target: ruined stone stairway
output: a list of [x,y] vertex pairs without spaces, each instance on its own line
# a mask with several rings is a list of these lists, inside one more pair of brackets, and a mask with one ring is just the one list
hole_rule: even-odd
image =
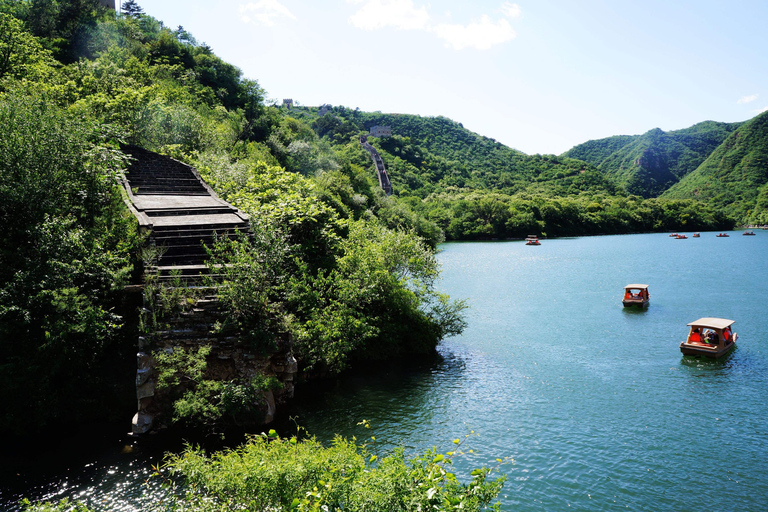
[[134,215],[138,218],[142,229],[149,234],[149,245],[157,249],[155,262],[146,272],[156,275],[160,281],[170,279],[172,274],[180,274],[187,281],[199,280],[200,276],[208,273],[206,246],[211,247],[217,238],[232,238],[248,231],[248,217],[244,214],[218,197],[210,187],[204,183],[195,169],[174,159],[151,152],[135,146],[124,146],[122,150],[132,158],[124,184]]
[[[248,217],[216,195],[193,168],[176,160],[133,146],[123,146],[122,151],[132,157],[123,183],[129,208],[138,220],[153,258],[144,268],[144,306],[141,311],[143,325],[150,325],[139,338],[138,346],[136,383],[138,410],[132,421],[132,431],[137,434],[149,432],[159,414],[160,419],[169,406],[167,393],[156,393],[155,387],[157,379],[153,351],[210,346],[212,351],[208,362],[209,369],[220,378],[247,380],[265,369],[257,367],[234,334],[217,331],[212,327],[222,318],[216,287],[204,286],[202,276],[209,273],[206,246],[211,248],[217,239],[236,237],[249,232]],[[282,353],[278,366],[268,371],[291,385],[293,374],[285,368],[295,373],[295,359],[290,366]],[[157,305],[163,302],[162,293],[167,293],[181,310],[157,320]],[[155,288],[146,285],[157,282],[164,283],[163,287]],[[274,412],[274,398],[270,393],[271,408]],[[154,290],[154,296],[145,294],[147,290]]]

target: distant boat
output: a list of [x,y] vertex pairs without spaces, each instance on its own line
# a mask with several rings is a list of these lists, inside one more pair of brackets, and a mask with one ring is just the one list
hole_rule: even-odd
[[726,233],[719,233],[719,234],[715,236],[719,237],[728,237],[730,236]]
[[648,285],[644,284],[629,284],[624,287],[624,294],[622,302],[624,307],[638,306],[642,308],[648,306],[650,296],[648,290]]
[[688,237],[686,235],[682,234],[679,234],[674,238],[679,239],[687,239]]
[[712,358],[717,358],[723,356],[734,347],[738,335],[732,332],[731,325],[735,322],[732,320],[717,318],[702,318],[686,325],[691,327],[687,339],[680,344],[680,349],[683,355],[705,356]]
[[528,235],[525,240],[526,240],[526,244],[524,245],[541,245],[537,235]]
[[743,236],[755,236],[755,235],[754,231],[745,231],[743,234]]
[[669,234],[669,237],[677,237],[679,236],[678,233],[673,233]]
[[700,236],[700,233],[696,232],[697,233],[693,233],[692,237],[697,238],[701,237]]

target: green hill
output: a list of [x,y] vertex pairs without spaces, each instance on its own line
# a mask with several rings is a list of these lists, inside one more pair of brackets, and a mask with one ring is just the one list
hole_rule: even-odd
[[721,144],[713,151],[703,163],[663,194],[662,198],[695,198],[729,210],[731,214],[741,219],[745,222],[768,223],[768,111],[758,116],[742,124]]
[[528,155],[491,139],[467,130],[462,124],[443,117],[425,117],[416,115],[369,113],[336,106],[319,118],[316,108],[291,108],[290,115],[310,121],[318,135],[335,144],[345,144],[356,141],[358,135],[377,125],[390,126],[393,137],[371,138],[370,142],[378,149],[384,161],[398,197],[415,196],[422,198],[449,188],[494,191],[509,195],[524,192],[558,196],[580,195],[585,192],[615,194],[619,188],[612,178],[600,174],[595,167],[577,159],[551,155]]
[[594,165],[605,174],[614,178],[630,193],[646,197],[657,197],[701,164],[740,124],[706,121],[685,129],[665,132],[657,128],[636,136],[617,136],[588,142],[575,147],[562,156],[582,159]]

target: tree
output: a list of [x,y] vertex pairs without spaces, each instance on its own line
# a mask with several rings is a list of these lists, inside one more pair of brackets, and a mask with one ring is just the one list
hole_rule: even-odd
[[7,14],[0,13],[0,80],[7,78],[22,78],[40,71],[46,67],[51,61],[50,53],[43,48],[35,37],[24,30],[21,21]]
[[125,15],[132,18],[136,18],[140,17],[144,14],[144,10],[139,6],[135,0],[126,0],[121,7],[121,12]]

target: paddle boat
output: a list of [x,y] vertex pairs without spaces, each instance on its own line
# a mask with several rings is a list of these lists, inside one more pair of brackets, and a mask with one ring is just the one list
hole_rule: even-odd
[[687,239],[688,237],[684,234],[679,234],[674,238],[679,239]]
[[526,244],[524,245],[541,245],[537,235],[528,235],[525,240],[526,240]]
[[730,236],[726,233],[720,233],[715,236],[719,237],[728,237]]
[[649,304],[649,298],[648,285],[644,284],[630,284],[624,287],[624,294],[622,302],[624,307],[636,306],[645,307]]
[[743,236],[755,236],[755,235],[754,231],[745,231],[743,234]]
[[697,233],[693,233],[692,237],[697,238],[701,237],[700,236],[700,233],[696,232]]
[[711,358],[717,358],[723,356],[735,346],[735,342],[738,336],[733,332],[731,327],[734,322],[733,320],[706,317],[687,324],[690,328],[687,339],[680,344],[680,349],[683,355],[703,356]]
[[669,237],[677,237],[679,236],[678,233],[673,233],[669,234]]

